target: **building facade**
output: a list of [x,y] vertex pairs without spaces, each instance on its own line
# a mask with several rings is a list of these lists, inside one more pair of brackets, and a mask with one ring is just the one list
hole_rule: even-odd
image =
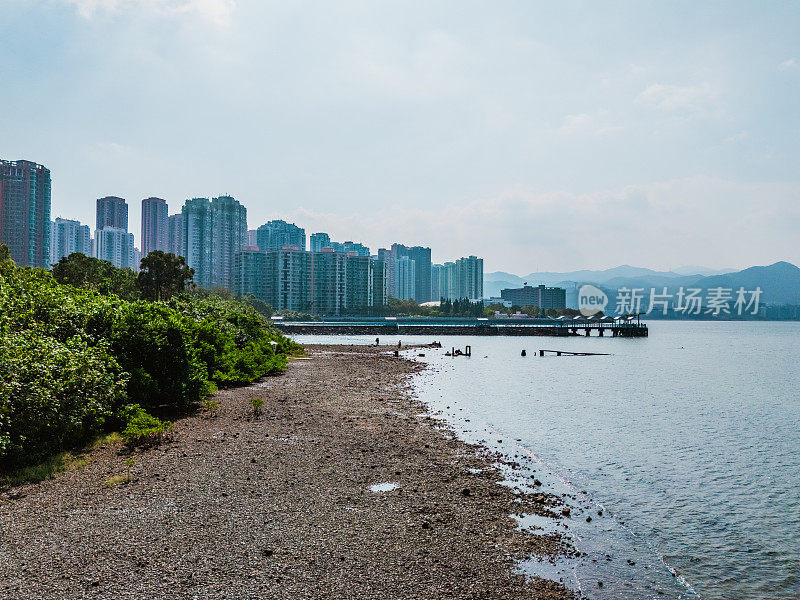
[[185,258],[185,226],[184,215],[180,213],[168,216],[168,252]]
[[29,161],[10,161],[0,160],[0,243],[6,244],[9,248],[11,258],[20,266],[48,267],[50,263],[50,238],[51,182],[50,171],[43,166]]
[[332,247],[331,244],[331,238],[327,233],[319,232],[311,235],[309,239],[310,247],[310,251],[315,252],[319,252],[326,248]]
[[87,256],[93,256],[93,245],[90,227],[75,220],[60,218],[59,216],[51,225],[51,235],[50,258],[51,265],[59,262],[62,258],[74,253],[81,253]]
[[455,266],[455,275],[457,291],[457,296],[459,299],[466,298],[474,301],[483,299],[483,259],[472,256],[457,259]]
[[316,253],[310,253],[312,274],[311,283],[311,310],[312,314],[329,315],[339,315],[344,313],[347,308],[348,291],[347,287],[348,277],[347,268],[348,264],[346,255],[330,251],[324,251]]
[[147,256],[150,252],[157,251],[169,252],[170,243],[170,228],[167,203],[164,199],[153,197],[142,200],[141,236],[140,240],[142,256]]
[[440,264],[433,264],[431,267],[431,297],[432,301],[439,301],[443,297],[441,285],[441,282],[444,266]]
[[287,246],[293,246],[300,250],[305,250],[306,244],[306,237],[304,229],[281,220],[272,220],[259,227],[256,234],[258,247],[263,251],[268,251],[279,250]]
[[184,233],[184,256],[188,266],[195,271],[194,280],[197,285],[207,288],[220,286],[230,290],[234,290],[234,262],[236,254],[242,250],[247,241],[246,208],[230,196],[222,196],[210,200],[206,198],[196,198],[187,200],[182,210]]
[[96,230],[100,230],[107,227],[128,230],[128,207],[127,203],[123,198],[111,196],[107,196],[96,200]]
[[396,298],[406,300],[416,299],[416,262],[407,256],[402,256],[393,260],[393,266],[395,273],[393,295]]
[[211,272],[212,266],[211,257],[213,233],[211,201],[206,198],[194,198],[186,201],[182,209],[183,225],[184,229],[183,240],[183,251],[179,254],[185,257],[187,265],[194,270],[194,283],[200,287],[211,288]]
[[234,255],[234,283],[233,292],[238,298],[250,295],[266,300],[267,296],[266,279],[266,253],[262,252],[256,247],[246,247]]
[[[408,247],[402,244],[394,243],[388,253],[396,260],[406,257],[414,262],[414,295],[407,299],[412,298],[419,303],[431,301],[431,249],[427,247],[416,246],[412,247]],[[394,284],[394,289],[399,289],[398,274],[392,271],[399,265],[395,262],[389,262],[390,278]],[[403,281],[405,290],[409,289]]]
[[305,252],[301,250],[287,248],[266,252],[265,271],[265,285],[266,295],[263,299],[269,303],[275,311],[286,310],[310,313],[313,309],[312,260],[313,253]]
[[111,227],[106,227],[96,231],[95,235],[96,257],[101,260],[105,260],[111,262],[115,267],[122,268],[138,269],[138,265],[134,264],[135,260],[134,245],[134,235],[121,228]]
[[566,289],[555,287],[550,288],[543,285],[537,286],[525,286],[521,288],[507,289],[501,290],[501,298],[510,302],[514,305],[521,306],[538,306],[541,310],[554,309],[562,309],[566,308]]
[[248,248],[237,253],[235,263],[236,277],[235,292],[239,297],[249,293],[266,301],[277,311],[293,311],[323,315],[368,314],[373,307],[385,305],[387,299],[385,281],[385,264],[370,257],[338,253],[329,248],[320,252],[302,251],[288,246],[278,250],[263,252],[254,248]]
[[211,286],[220,286],[229,289],[233,289],[233,279],[234,257],[243,247],[248,245],[246,208],[232,197],[228,196],[220,196],[212,200],[212,227]]

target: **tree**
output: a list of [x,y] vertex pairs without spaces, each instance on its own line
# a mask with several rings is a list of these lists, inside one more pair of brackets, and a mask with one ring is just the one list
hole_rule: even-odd
[[113,293],[126,300],[136,300],[139,294],[136,285],[136,274],[130,269],[119,269],[108,261],[90,257],[80,253],[75,253],[63,258],[53,266],[53,277],[60,283],[77,287],[92,289],[106,295]]
[[7,245],[4,244],[0,244],[0,274],[2,274],[9,270],[13,269],[15,265],[14,261],[10,257],[10,251]]
[[161,251],[153,251],[141,260],[140,271],[136,280],[136,285],[143,297],[150,300],[159,301],[169,299],[172,295],[182,292],[192,282],[194,271],[187,266],[184,258]]
[[521,311],[531,317],[537,317],[540,312],[540,307],[533,305],[527,305],[522,307]]
[[242,302],[250,306],[260,314],[268,318],[274,314],[272,307],[265,301],[255,296],[249,294],[242,297]]

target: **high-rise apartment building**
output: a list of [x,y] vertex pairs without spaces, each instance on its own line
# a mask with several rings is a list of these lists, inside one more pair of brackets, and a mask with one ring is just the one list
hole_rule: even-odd
[[282,220],[272,220],[261,226],[257,230],[257,246],[263,251],[279,250],[287,246],[293,246],[301,250],[305,250],[306,242],[305,230],[293,224],[288,223]]
[[347,256],[343,254],[329,251],[315,253],[309,253],[311,257],[312,279],[311,312],[315,314],[330,315],[341,315],[347,307]]
[[19,266],[48,267],[50,262],[50,236],[51,182],[50,171],[43,166],[29,161],[10,161],[0,160],[0,242],[9,246],[10,256]]
[[416,300],[416,262],[407,256],[402,256],[394,260],[395,276],[395,286],[393,296],[399,299],[408,300],[412,299]]
[[457,259],[455,268],[456,276],[457,298],[465,298],[475,301],[483,299],[483,259],[472,256]]
[[456,283],[456,262],[445,262],[437,269],[438,273],[439,299],[452,300],[459,298]]
[[184,256],[185,251],[185,226],[184,215],[180,213],[168,216],[168,252],[180,256]]
[[372,260],[369,256],[360,256],[353,253],[346,255],[346,298],[344,311],[353,314],[367,314],[374,303],[374,279],[373,268],[377,261]]
[[444,268],[442,264],[433,264],[431,267],[431,297],[432,301],[438,301],[443,297],[442,293],[441,284],[442,275]]
[[354,253],[359,256],[370,256],[370,249],[363,244],[350,241],[347,241],[342,243],[336,242],[331,242],[330,246],[335,252],[347,254]]
[[60,218],[59,216],[51,225],[50,264],[58,263],[62,258],[74,253],[81,253],[87,256],[93,256],[93,251],[92,240],[90,227],[75,220]]
[[246,244],[246,208],[230,196],[221,196],[210,201],[206,198],[196,198],[187,200],[182,210],[184,225],[184,255],[188,266],[195,271],[194,280],[197,285],[208,288],[220,286],[233,290],[234,282],[234,257]]
[[142,200],[141,237],[141,254],[145,256],[154,251],[169,251],[169,245],[170,235],[168,209],[167,203],[164,199],[153,197]]
[[96,258],[108,261],[118,268],[129,268],[138,270],[138,266],[135,262],[134,235],[127,232],[125,229],[113,227],[105,227],[96,231],[95,236]]
[[266,300],[267,296],[266,279],[266,253],[252,246],[248,246],[235,254],[234,261],[233,292],[238,298],[250,295]]
[[257,247],[257,230],[248,230],[247,235],[247,246],[253,247]]
[[[388,253],[395,261],[387,261],[389,271],[390,289],[398,290],[398,276],[394,269],[398,266],[397,260],[406,257],[414,262],[414,296],[409,296],[419,303],[431,301],[431,248],[417,246],[411,247],[394,243]],[[403,282],[405,292],[410,288]]]
[[233,289],[233,271],[235,254],[247,245],[247,225],[246,208],[230,196],[222,196],[212,199],[212,219],[213,223],[212,244],[212,269],[211,286],[223,286],[228,289]]
[[319,232],[311,235],[309,239],[310,245],[310,251],[315,252],[319,252],[326,248],[331,247],[331,238],[327,233]]
[[265,300],[271,305],[274,310],[287,310],[303,312],[311,312],[313,308],[313,288],[312,277],[313,271],[312,258],[315,254],[301,250],[285,248],[266,252],[265,286],[266,292]]
[[212,266],[211,257],[213,233],[211,201],[207,198],[194,198],[186,201],[182,209],[184,231],[183,238],[183,251],[179,254],[185,257],[187,265],[194,270],[194,283],[199,286],[209,288],[211,287],[211,272]]
[[387,274],[387,266],[385,261],[371,258],[372,270],[372,307],[378,307],[386,305],[388,301]]
[[100,230],[106,227],[122,229],[128,232],[128,206],[126,202],[123,198],[111,196],[107,196],[96,201],[96,229]]
[[385,288],[385,264],[372,258],[334,252],[329,248],[320,252],[307,252],[288,247],[263,253],[254,249],[245,249],[238,253],[235,260],[236,280],[235,293],[240,296],[250,293],[266,301],[276,310],[289,310],[323,315],[368,314],[372,307],[383,305],[387,300]]

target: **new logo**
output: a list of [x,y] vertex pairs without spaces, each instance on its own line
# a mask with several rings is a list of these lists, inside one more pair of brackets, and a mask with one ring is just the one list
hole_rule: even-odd
[[601,311],[604,311],[608,303],[608,296],[600,289],[590,284],[586,284],[580,287],[578,294],[578,307],[582,315],[588,317],[596,314]]

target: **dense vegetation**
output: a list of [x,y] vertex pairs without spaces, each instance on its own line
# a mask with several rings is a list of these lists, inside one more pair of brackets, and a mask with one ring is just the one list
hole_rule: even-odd
[[[212,295],[183,292],[160,279],[158,293],[145,292],[122,270],[96,259],[76,257],[51,273],[43,269],[17,268],[0,249],[0,468],[7,469],[37,461],[56,451],[82,444],[102,431],[127,427],[130,415],[138,415],[139,422],[146,422],[139,410],[161,417],[190,409],[221,385],[246,383],[286,368],[286,357],[296,346],[272,328],[268,319],[247,304]],[[117,290],[126,298],[172,296],[162,301],[121,298]]]

